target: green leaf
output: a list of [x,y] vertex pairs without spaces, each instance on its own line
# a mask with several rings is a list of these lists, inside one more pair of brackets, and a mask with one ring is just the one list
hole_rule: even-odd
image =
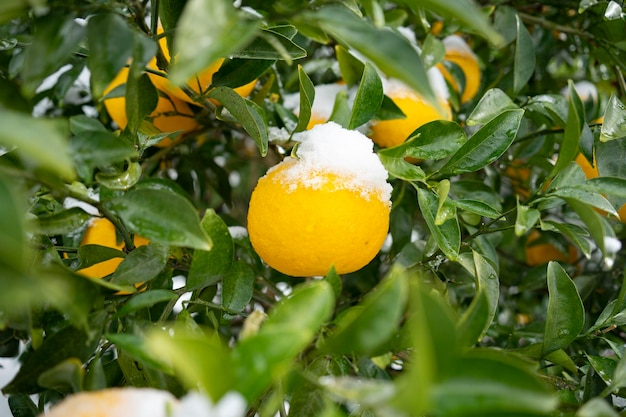
[[262,156],[267,155],[268,143],[268,135],[266,126],[263,117],[263,109],[252,101],[243,98],[233,90],[227,87],[217,87],[209,92],[208,97],[213,98],[220,102],[248,133],[256,143]]
[[222,275],[226,273],[233,263],[234,255],[234,243],[227,226],[219,215],[212,209],[208,209],[202,219],[201,224],[206,233],[212,238],[213,246],[210,251],[199,250],[195,250],[187,279],[187,287],[191,290],[202,288],[216,283]]
[[604,399],[597,397],[595,397],[584,403],[576,412],[575,417],[619,417],[619,415],[609,403]]
[[238,58],[255,59],[259,65],[258,60],[284,60],[290,65],[294,59],[306,58],[307,54],[306,50],[302,48],[295,43],[288,37],[277,31],[268,28],[259,30],[257,37],[253,39],[250,43],[243,48],[236,51],[230,55]]
[[476,171],[497,160],[509,147],[513,143],[518,131],[524,111],[520,109],[516,110],[506,110],[494,118],[471,136],[467,142],[452,156],[440,170],[441,173],[457,174]]
[[365,296],[361,302],[345,311],[335,322],[335,329],[326,339],[320,351],[335,354],[344,354],[371,355],[396,332],[405,306],[408,287],[407,276],[399,266],[392,269],[376,288]]
[[558,399],[535,374],[534,369],[517,357],[497,350],[475,349],[459,360],[455,372],[433,388],[433,408],[439,415],[446,416],[515,416],[547,415],[555,411],[558,404]]
[[[221,58],[228,56],[248,44],[253,38],[257,32],[257,22],[245,20],[229,0],[215,0],[211,1],[197,0],[189,0],[186,4],[178,23],[176,35],[174,42],[174,53],[170,53],[173,58],[169,74],[172,82],[177,85],[182,85],[195,74],[199,72]],[[208,26],[207,22],[212,22]]]
[[250,265],[241,261],[235,261],[230,268],[224,275],[222,282],[222,306],[230,312],[241,312],[245,308],[252,298],[254,287],[255,277],[255,273]]
[[500,34],[491,26],[486,15],[472,2],[468,0],[402,0],[402,3],[406,4],[415,10],[425,8],[445,17],[457,20],[466,26],[474,30],[490,42],[494,46],[499,47],[504,44],[504,40]]
[[380,152],[379,157],[385,168],[391,176],[406,181],[426,182],[426,175],[420,167],[407,162],[404,158],[389,156],[386,153]]
[[607,105],[601,129],[600,141],[604,142],[625,137],[626,137],[626,106],[613,94],[612,94]]
[[605,229],[605,225],[600,215],[590,206],[575,199],[566,199],[567,203],[573,208],[587,227],[587,229],[599,249],[606,255],[605,246],[605,237],[607,234],[607,230]]
[[[4,0],[0,5],[0,23],[4,23],[12,19],[17,18],[23,15],[28,11],[32,3],[28,0]],[[28,417],[25,414],[24,417]]]
[[472,126],[487,123],[505,110],[512,110],[520,108],[511,99],[508,95],[498,88],[494,88],[487,91],[479,101],[467,120],[467,125]]
[[89,53],[87,64],[91,74],[91,86],[93,94],[96,99],[102,97],[104,90],[119,72],[127,63],[132,54],[133,46],[133,35],[130,28],[126,22],[120,15],[111,13],[93,15],[88,21],[87,28],[87,42]]
[[347,85],[354,85],[360,80],[364,71],[364,64],[347,50],[347,49],[340,45],[335,45],[335,51],[336,57],[342,78]]
[[263,393],[273,380],[288,371],[292,359],[310,344],[320,327],[330,316],[334,308],[335,300],[331,286],[326,281],[320,280],[297,286],[289,297],[283,299],[271,310],[267,319],[258,333],[243,340],[232,350],[233,366],[229,372],[233,376],[236,389],[247,399],[251,401]]
[[300,64],[298,67],[299,87],[299,109],[298,122],[293,132],[298,132],[303,131],[307,128],[311,115],[311,111],[315,97],[315,86]]
[[65,127],[57,121],[53,120],[35,118],[29,115],[9,110],[2,110],[0,114],[0,145],[4,146],[9,150],[13,149],[30,169],[41,169],[66,180],[72,180],[76,176],[67,138],[67,132]]
[[548,273],[547,277],[548,283],[549,301],[544,333],[544,338],[542,350],[542,356],[566,347],[575,339],[583,328],[584,324],[584,308],[579,294],[574,283],[560,264],[556,262],[552,261],[548,263]]
[[92,318],[90,325],[92,335],[82,330],[68,326],[45,338],[42,345],[38,349],[31,352],[24,359],[18,372],[8,385],[1,390],[5,394],[14,394],[18,393],[33,394],[42,391],[37,382],[40,375],[51,368],[70,358],[77,358],[84,363],[93,353],[99,342],[99,329],[103,328],[102,315]]
[[464,311],[457,325],[457,332],[460,345],[467,348],[470,348],[480,341],[491,321],[489,315],[489,307],[485,293],[482,291],[478,291],[469,307]]
[[355,97],[350,121],[348,125],[348,129],[354,129],[368,122],[378,111],[382,103],[383,97],[383,89],[382,82],[375,68],[370,63],[366,63],[358,90]]
[[426,69],[433,67],[437,64],[442,61],[445,55],[445,47],[442,41],[437,38],[430,32],[426,37],[422,46],[422,50],[421,55],[422,60]]
[[[151,354],[149,342],[145,337],[133,334],[117,333],[119,334],[105,334],[104,338],[115,344],[118,351],[120,351],[129,359],[147,364],[156,369],[171,373],[171,366],[167,362],[168,358]],[[135,368],[139,368],[137,364],[133,364]],[[120,357],[120,364],[122,367],[122,362]],[[137,370],[141,373],[141,369]]]
[[561,171],[575,158],[579,151],[579,145],[583,129],[585,118],[585,114],[583,105],[574,87],[573,81],[569,80],[568,85],[569,93],[570,97],[568,107],[568,114],[562,141],[558,155],[558,159],[549,176],[551,178]]
[[323,6],[312,15],[304,14],[303,19],[310,18],[318,23],[322,29],[328,33],[340,43],[348,46],[358,51],[373,63],[389,77],[396,78],[404,82],[423,97],[428,102],[439,109],[440,105],[430,86],[427,75],[419,55],[406,38],[395,32],[382,28],[376,28],[365,20],[360,18],[345,7],[337,5]]
[[[26,417],[36,417],[40,414],[38,409],[32,400],[28,395],[22,394],[16,394],[8,397],[8,404],[10,409],[13,416]],[[3,16],[0,12],[0,17]]]
[[38,384],[42,387],[62,392],[66,391],[73,392],[78,392],[82,390],[84,371],[82,362],[76,358],[69,358],[43,372],[38,378]]
[[75,231],[84,226],[87,221],[91,219],[91,215],[87,213],[82,209],[78,207],[74,207],[69,209],[60,211],[49,215],[38,217],[36,229],[38,233],[49,235],[55,235],[68,234]]
[[166,265],[168,257],[168,253],[167,248],[156,244],[150,244],[144,246],[138,247],[129,253],[120,264],[112,275],[111,282],[118,285],[128,285],[146,282],[156,278]]
[[73,137],[70,146],[73,155],[76,162],[77,166],[83,166],[91,172],[94,168],[124,161],[137,155],[136,149],[112,133],[107,131],[84,131]]
[[618,217],[618,213],[606,198],[597,192],[591,192],[575,186],[573,187],[564,187],[558,188],[549,192],[548,195],[562,198],[568,201],[575,200],[588,205],[599,209]]
[[536,62],[534,45],[532,39],[521,18],[517,14],[516,19],[517,36],[516,41],[514,61],[513,88],[515,94],[517,94],[529,81],[535,69]]
[[243,59],[237,58],[233,58],[224,61],[220,68],[213,76],[211,83],[212,87],[225,86],[225,87],[236,88],[249,83],[257,79],[276,62],[269,60]]
[[405,156],[430,161],[434,161],[446,158],[458,151],[467,141],[467,137],[463,128],[454,122],[442,120],[436,120],[423,125],[414,131],[404,143],[392,149],[403,150]]
[[517,204],[517,212],[515,224],[515,236],[520,237],[526,235],[535,225],[540,219],[541,215],[540,211],[529,206],[523,205],[518,201]]
[[[147,73],[140,74],[138,78],[133,77],[131,71],[126,81],[125,96],[125,110],[128,120],[126,130],[132,133],[136,133],[146,117],[152,113],[156,108],[159,100],[158,93],[151,81]],[[131,68],[135,66],[134,61]]]
[[432,192],[417,188],[419,206],[423,217],[432,235],[441,251],[451,260],[456,260],[459,254],[461,238],[459,225],[456,216],[448,220],[441,225],[437,225],[435,221],[438,208],[438,198]]
[[580,184],[579,187],[580,188],[597,193],[609,195],[626,199],[626,178],[608,177],[602,176],[587,180],[584,184]]
[[93,244],[89,244],[85,245],[81,245],[78,249],[78,257],[80,261],[79,265],[76,267],[79,269],[83,269],[104,261],[114,258],[123,258],[127,255],[123,251],[110,247]]
[[197,211],[189,201],[181,196],[159,189],[140,189],[130,191],[122,196],[116,198],[105,203],[109,208],[114,210],[122,219],[132,232],[153,241],[167,245],[187,247],[196,249],[211,250],[212,243],[210,238],[200,225],[200,221]]
[[348,129],[352,113],[350,106],[348,102],[348,94],[346,90],[342,90],[337,93],[333,106],[333,108],[329,120],[334,122],[346,129]]
[[25,95],[31,97],[35,94],[37,88],[45,78],[65,64],[74,52],[78,51],[80,43],[84,36],[86,29],[74,20],[75,16],[68,14],[49,14],[35,20],[34,25],[35,32],[32,41],[25,50],[24,61],[22,72],[22,88]]
[[160,289],[156,289],[143,292],[135,295],[118,310],[116,316],[121,317],[145,308],[149,308],[159,303],[172,301],[177,299],[179,296],[174,292],[170,290]]
[[130,162],[124,172],[111,173],[97,172],[95,177],[97,182],[109,189],[114,190],[126,191],[132,187],[141,179],[142,173],[141,165],[137,162]]

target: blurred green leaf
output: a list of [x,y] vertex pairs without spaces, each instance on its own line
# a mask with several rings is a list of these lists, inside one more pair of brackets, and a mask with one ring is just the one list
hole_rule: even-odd
[[482,168],[498,159],[509,147],[513,143],[518,131],[524,111],[520,109],[516,110],[508,110],[504,111],[494,118],[471,136],[463,145],[446,163],[440,170],[441,173],[446,173],[457,174],[467,172],[472,172]]
[[400,267],[392,269],[375,289],[366,295],[360,303],[351,307],[340,316],[335,322],[335,328],[321,347],[321,351],[336,354],[372,354],[392,336],[398,329],[399,322],[405,307],[407,292],[407,277]]
[[222,281],[222,305],[227,311],[236,312],[241,312],[245,308],[252,298],[254,289],[255,273],[250,265],[241,261],[235,261],[224,275]]
[[469,116],[467,120],[467,125],[472,126],[482,124],[486,124],[505,110],[512,110],[520,108],[511,99],[508,95],[498,88],[492,88],[487,91],[480,99],[478,103]]
[[513,90],[516,95],[527,84],[535,70],[536,59],[535,51],[532,39],[524,24],[519,16],[516,16],[516,25],[517,33],[515,49]]
[[72,138],[70,145],[70,149],[77,165],[86,167],[90,172],[97,167],[124,161],[129,158],[136,156],[137,152],[135,148],[110,132],[106,131],[85,130]]
[[38,378],[37,382],[42,387],[62,392],[78,392],[82,390],[84,374],[83,364],[78,358],[69,358],[43,372]]
[[451,260],[456,260],[459,254],[461,238],[459,225],[456,217],[448,220],[444,223],[440,225],[436,225],[435,219],[438,208],[438,198],[431,192],[417,187],[419,205],[421,213],[432,235],[441,251]]
[[18,372],[8,385],[2,388],[2,393],[7,394],[19,393],[32,394],[42,391],[37,382],[40,375],[55,366],[70,358],[77,358],[82,362],[86,361],[99,343],[100,330],[103,326],[102,317],[99,315],[90,320],[90,333],[68,326],[45,338],[39,349],[32,351],[25,357]]
[[306,130],[311,117],[311,111],[315,97],[315,86],[300,64],[298,67],[299,91],[299,107],[298,122],[293,132],[300,132]]
[[445,47],[442,41],[437,38],[430,33],[429,33],[424,41],[422,48],[421,57],[423,62],[426,69],[430,68],[441,62],[444,57],[445,53]]
[[587,227],[587,229],[599,249],[606,255],[605,246],[605,237],[607,233],[604,222],[602,220],[601,216],[591,207],[584,203],[583,203],[576,199],[564,199],[573,208]]
[[355,97],[350,121],[348,125],[348,129],[354,129],[364,124],[373,118],[379,109],[383,99],[383,87],[382,82],[375,68],[370,63],[366,63],[363,72],[360,84]]
[[60,211],[49,215],[38,217],[36,229],[38,233],[49,235],[67,234],[75,231],[84,225],[92,216],[79,207],[74,207],[69,209]]
[[156,278],[166,265],[168,257],[168,251],[166,247],[155,244],[151,244],[139,247],[131,251],[127,255],[114,272],[111,278],[112,283],[120,285],[128,285],[146,282]]
[[135,295],[128,300],[118,311],[116,315],[119,317],[124,316],[142,309],[151,307],[159,303],[169,301],[175,300],[179,297],[176,293],[170,290],[160,289],[156,289],[154,290],[149,290]]
[[490,318],[488,301],[484,291],[478,291],[472,301],[470,305],[463,313],[457,325],[457,332],[460,345],[467,348],[474,346],[482,337],[484,332],[491,322]]
[[315,21],[328,33],[338,41],[354,49],[365,56],[389,77],[396,78],[404,82],[437,108],[440,106],[430,86],[427,75],[419,55],[406,39],[397,33],[383,28],[376,28],[350,11],[346,7],[335,5],[322,7],[312,15],[304,15],[303,19],[311,19]]
[[574,417],[618,417],[619,415],[607,401],[601,398],[596,397],[591,399],[581,406],[576,413]]
[[12,19],[18,18],[26,13],[31,3],[29,0],[4,0],[0,6],[0,23],[3,23]]
[[243,340],[232,351],[236,389],[249,400],[256,398],[267,388],[273,379],[278,377],[288,369],[286,365],[312,341],[320,327],[330,316],[333,310],[335,301],[332,288],[326,281],[319,280],[297,286],[292,294],[275,305],[258,333]]
[[94,16],[88,20],[87,29],[87,42],[89,53],[87,64],[91,74],[91,88],[96,99],[102,97],[104,90],[118,73],[128,62],[132,54],[133,44],[133,36],[130,28],[126,22],[119,14],[107,13]]
[[22,73],[23,82],[22,89],[26,96],[31,97],[35,94],[36,90],[45,78],[67,63],[72,54],[78,51],[80,43],[85,35],[86,29],[74,20],[75,16],[68,14],[49,14],[34,20],[35,32],[32,41],[25,51]]
[[156,369],[168,372],[171,372],[171,366],[168,362],[169,358],[151,354],[149,340],[140,335],[121,333],[110,333],[104,335],[104,338],[115,344],[117,350],[122,352],[130,359],[144,363]]
[[466,26],[474,30],[496,47],[502,46],[504,41],[502,37],[490,24],[487,17],[474,3],[469,0],[404,0],[401,2],[408,5],[415,10],[423,8],[437,13],[443,16],[457,20]]
[[213,284],[219,280],[220,276],[226,273],[233,263],[234,249],[234,243],[227,226],[219,215],[218,216],[212,208],[206,211],[201,223],[202,227],[211,238],[213,242],[213,248],[209,251],[199,250],[195,250],[187,279],[187,287],[191,290],[205,287]]
[[210,250],[213,242],[200,225],[200,221],[197,211],[189,201],[179,195],[170,193],[164,190],[156,189],[140,189],[130,191],[122,196],[105,202],[105,205],[117,213],[132,232],[153,241],[167,245],[187,247],[204,250]]
[[541,380],[535,376],[532,368],[515,356],[497,350],[475,349],[458,361],[458,366],[454,373],[433,388],[433,408],[438,415],[447,416],[517,416],[548,415],[556,409],[559,400],[547,388]]
[[38,409],[32,400],[28,395],[22,394],[16,394],[8,397],[8,404],[13,416],[28,417],[35,417],[40,414]]
[[0,145],[5,146],[9,150],[17,153],[24,161],[28,169],[42,169],[65,180],[71,180],[75,178],[74,164],[70,155],[71,151],[68,145],[67,136],[68,132],[66,126],[57,120],[39,119],[26,114],[3,109],[0,113]]
[[209,92],[208,97],[218,100],[228,111],[242,126],[254,140],[257,145],[262,156],[267,155],[268,143],[268,135],[266,125],[263,119],[263,109],[251,101],[243,98],[233,90],[227,87],[217,87]]
[[625,137],[626,137],[626,106],[613,94],[612,94],[607,105],[602,125],[600,140],[604,142]]
[[581,300],[575,285],[562,266],[556,262],[552,261],[548,263],[548,284],[549,298],[548,309],[544,333],[544,338],[542,350],[542,356],[566,347],[576,338],[583,328],[585,311]]
[[[257,32],[257,23],[244,18],[231,2],[224,0],[205,1],[201,0],[188,0],[178,22],[176,37],[174,41],[174,53],[170,51],[173,58],[169,75],[171,80],[174,84],[181,85],[193,76],[219,59],[230,55],[250,43]],[[206,22],[212,22],[208,26]]]

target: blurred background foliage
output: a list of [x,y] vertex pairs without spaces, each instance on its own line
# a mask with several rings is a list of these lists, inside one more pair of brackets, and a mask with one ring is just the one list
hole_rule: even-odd
[[[619,416],[626,407],[624,251],[626,187],[626,5],[618,0],[472,2],[468,0],[344,1],[108,0],[3,0],[0,11],[0,356],[20,359],[19,372],[2,388],[14,415],[32,416],[69,393],[113,386],[151,386],[180,394],[198,387],[215,400],[236,389],[247,399],[251,416]],[[419,127],[403,144],[389,148],[376,147],[394,188],[389,239],[377,257],[362,270],[349,274],[304,279],[285,276],[262,264],[245,234],[247,202],[258,177],[291,151],[290,134],[306,129],[313,115],[317,86],[341,82],[361,95],[337,94],[327,105],[331,120],[367,133],[374,121],[402,117],[402,112],[382,90],[381,77],[398,78],[433,107],[441,104],[426,72],[438,64],[447,69],[451,120],[437,120]],[[444,38],[459,34],[473,51],[480,72],[469,77],[445,55]],[[205,93],[193,88],[194,74],[227,56]],[[184,116],[191,125],[159,124],[160,114]],[[115,99],[127,120],[122,124],[105,105]],[[129,68],[125,88],[110,84],[123,68]],[[479,85],[474,97],[461,96],[471,81]],[[102,229],[93,230],[95,217],[107,219]],[[182,90],[162,86],[167,75]],[[249,96],[239,90],[254,81]]]

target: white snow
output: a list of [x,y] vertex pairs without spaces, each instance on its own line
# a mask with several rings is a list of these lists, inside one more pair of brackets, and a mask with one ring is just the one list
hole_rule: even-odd
[[296,152],[297,158],[289,157],[279,164],[271,168],[268,173],[281,169],[277,176],[277,180],[281,182],[289,191],[293,191],[300,186],[316,189],[322,186],[328,180],[328,174],[337,175],[341,180],[337,185],[341,188],[360,192],[367,200],[373,195],[382,201],[389,203],[392,189],[387,181],[388,173],[373,150],[373,142],[363,134],[357,131],[345,129],[333,122],[315,125],[311,130],[295,134],[293,139],[299,142]]

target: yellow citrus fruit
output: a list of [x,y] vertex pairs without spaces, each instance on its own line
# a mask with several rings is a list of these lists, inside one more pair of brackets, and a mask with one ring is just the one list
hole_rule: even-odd
[[[81,241],[81,246],[91,244],[99,245],[122,250],[124,246],[123,242],[118,241],[114,225],[107,218],[95,218],[88,227]],[[117,269],[123,258],[113,258],[77,271],[81,275],[91,278],[102,278],[111,274]],[[135,236],[134,241],[135,246],[141,246],[146,245],[150,242],[143,237]]]
[[481,81],[481,73],[479,64],[476,56],[464,40],[459,35],[451,35],[443,39],[444,46],[446,50],[444,60],[456,65],[462,70],[465,80],[465,85],[463,91],[461,92],[457,82],[445,66],[441,63],[437,66],[441,71],[445,78],[456,91],[461,93],[460,103],[465,103],[473,99],[479,90]]
[[561,261],[569,264],[573,264],[576,262],[578,255],[576,248],[572,245],[568,245],[568,253],[566,254],[559,250],[553,245],[549,243],[532,243],[541,238],[541,233],[536,230],[532,230],[527,240],[525,248],[525,255],[526,263],[530,266],[536,266],[544,264],[550,261]]
[[389,224],[391,186],[386,182],[387,173],[373,150],[373,143],[359,132],[346,130],[333,122],[318,125],[293,137],[302,142],[297,149],[297,157],[289,157],[271,169],[258,182],[251,196],[248,214],[248,230],[252,245],[261,258],[270,266],[287,275],[300,277],[325,275],[333,265],[338,273],[350,273],[363,267],[375,257],[387,236]]
[[[174,97],[165,97],[160,95],[155,109],[149,116],[155,127],[164,132],[172,132],[181,130],[185,132],[189,132],[198,129],[200,126],[196,120],[193,112],[188,104]],[[128,120],[126,113],[126,107],[125,97],[119,97],[105,98],[103,103],[112,120],[122,129],[126,127]],[[103,92],[105,96],[118,86],[126,83],[129,71],[128,68],[123,68],[116,76]],[[172,141],[168,138],[166,138],[156,146],[166,146]]]
[[[218,71],[223,63],[224,59],[222,57],[192,77],[187,81],[187,85],[195,92],[199,94],[204,93],[211,86],[214,74]],[[150,73],[149,75],[154,85],[159,89],[166,92],[171,96],[189,103],[195,104],[194,100],[190,97],[179,87],[172,83],[165,77]],[[240,96],[245,97],[249,96],[253,90],[256,84],[256,80],[234,89]],[[167,61],[170,62],[171,58],[165,37],[159,38],[159,44]],[[155,70],[159,70],[155,56],[149,63],[148,67]],[[163,30],[160,26],[157,34],[162,34]]]
[[440,72],[434,68],[429,71],[429,77],[439,100],[442,111],[425,100],[417,93],[401,83],[387,80],[384,85],[385,93],[402,111],[406,117],[395,119],[376,121],[371,124],[370,138],[381,147],[392,147],[402,144],[414,130],[427,123],[436,120],[452,120],[452,114],[445,90],[445,83]]

